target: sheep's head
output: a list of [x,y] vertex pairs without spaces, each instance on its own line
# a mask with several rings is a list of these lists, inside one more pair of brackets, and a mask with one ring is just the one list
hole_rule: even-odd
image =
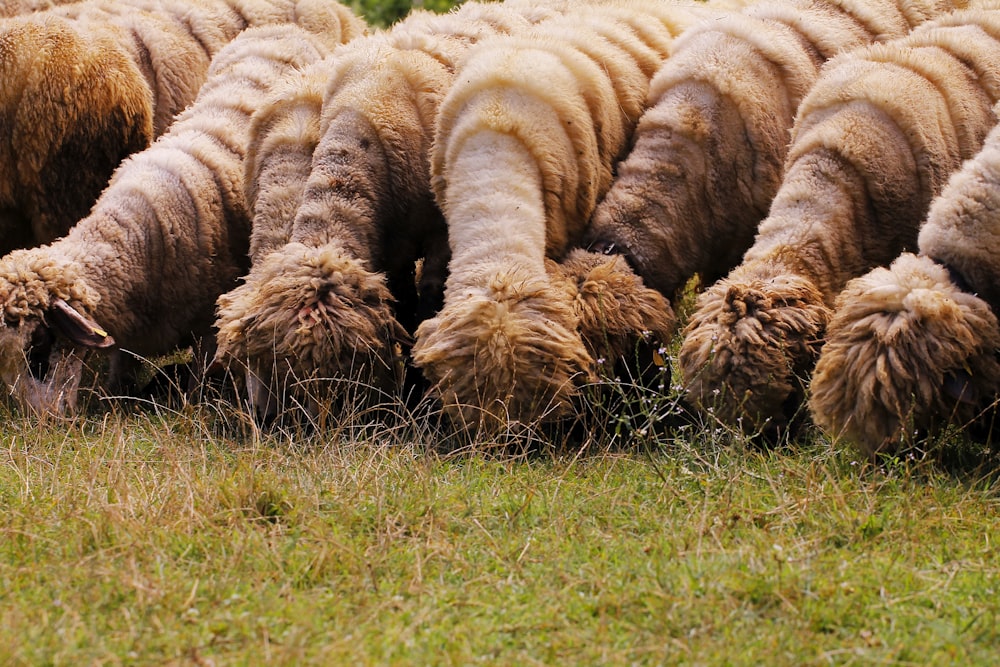
[[453,288],[441,313],[418,326],[412,359],[433,385],[444,406],[445,412],[458,428],[472,432],[498,432],[509,427],[511,421],[530,426],[559,419],[571,413],[580,387],[594,381],[593,361],[580,336],[579,319],[574,311],[572,298],[563,285],[540,279],[529,272],[509,267],[490,278],[485,286]]
[[888,268],[879,268],[849,283],[839,297],[811,386],[810,408],[817,425],[851,442],[868,455],[891,451],[934,429],[949,424],[964,426],[974,423],[996,399],[1000,384],[1000,364],[996,355],[1000,345],[1000,327],[987,302],[961,288],[962,280],[929,258],[904,253]]
[[652,344],[659,347],[668,343],[674,332],[676,321],[670,303],[658,292],[647,287],[622,257],[576,249],[560,262],[548,261],[548,271],[554,282],[563,281],[570,293],[579,322],[579,330],[583,340],[594,359],[627,360],[636,353],[637,345]]
[[759,267],[715,283],[699,297],[696,310],[684,332],[684,340],[678,357],[687,393],[701,409],[728,424],[751,432],[762,431],[771,436],[780,432],[799,411],[804,393],[803,378],[809,373],[819,352],[823,333],[831,314],[818,289],[805,277]]
[[391,305],[393,300],[382,275],[368,271],[361,263],[331,244],[317,249],[293,242],[274,252],[256,264],[243,285],[219,298],[217,366],[246,368],[248,399],[257,417],[269,422],[287,407],[297,405],[314,414],[329,393],[320,384],[346,380],[379,393],[396,389],[401,378],[400,345],[407,342],[407,335],[394,317]]
[[110,347],[115,343],[113,339],[99,324],[83,313],[97,298],[79,282],[72,279],[72,270],[36,260],[29,250],[11,253],[0,267],[0,306],[2,313],[0,324],[0,379],[23,408],[37,414],[63,414],[75,410],[84,354],[89,350]]

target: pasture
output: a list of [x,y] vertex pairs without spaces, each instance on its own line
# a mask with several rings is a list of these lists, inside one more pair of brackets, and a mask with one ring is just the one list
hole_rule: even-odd
[[[468,441],[450,432],[433,403],[321,414],[317,422],[258,429],[234,392],[206,393],[200,401],[85,398],[85,408],[73,418],[31,418],[0,402],[0,663],[14,665],[911,665],[994,665],[1000,652],[1000,487],[997,451],[951,431],[909,450],[873,461],[807,427],[767,447],[713,419],[684,411],[675,370],[679,340],[665,354],[660,391],[641,390],[622,377],[595,391],[583,425]],[[374,24],[387,24],[405,12],[410,3],[356,2],[352,5]],[[449,3],[426,1],[423,6],[440,11]]]
[[409,413],[401,405],[381,415],[342,415],[318,432],[290,428],[261,433],[235,404],[217,398],[171,408],[160,404],[93,401],[85,417],[39,424],[6,409],[3,417],[0,482],[4,513],[0,566],[4,595],[0,649],[5,664],[772,664],[994,664],[998,650],[1000,489],[994,455],[956,439],[873,464],[810,432],[766,449],[717,425],[678,418],[678,398],[669,390],[605,421],[606,432],[574,442],[537,438],[456,444],[430,414]]

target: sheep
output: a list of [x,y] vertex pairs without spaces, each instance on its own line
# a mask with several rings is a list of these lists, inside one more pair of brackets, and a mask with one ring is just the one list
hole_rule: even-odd
[[[149,145],[195,97],[205,78],[211,57],[245,27],[294,20],[297,4],[291,0],[90,0],[0,22],[0,202],[0,252],[48,242],[63,235],[73,223],[85,215],[123,158]],[[319,7],[324,0],[311,0]]]
[[[594,361],[582,338],[580,313],[566,287],[574,282],[554,276],[546,258],[558,261],[579,243],[595,205],[611,184],[613,164],[621,157],[645,103],[649,80],[661,64],[674,37],[697,20],[721,16],[722,10],[708,6],[615,2],[544,23],[527,34],[484,41],[465,59],[457,80],[442,103],[432,157],[432,185],[447,222],[451,255],[443,310],[419,325],[411,357],[429,380],[453,423],[459,428],[490,429],[508,422],[532,423],[557,420],[571,412],[580,386],[596,379]],[[650,328],[671,329],[663,312]],[[657,46],[648,38],[655,32]]]
[[[115,347],[145,357],[166,353],[210,333],[216,297],[235,285],[236,278],[247,270],[249,219],[243,191],[243,164],[251,115],[283,76],[328,54],[335,44],[358,33],[364,28],[346,7],[333,3],[301,11],[299,23],[248,28],[216,55],[197,99],[153,145],[123,161],[89,215],[77,223],[66,236],[48,245],[14,251],[0,260],[0,377],[20,404],[34,413],[64,414],[76,409],[80,366],[85,352]],[[123,353],[113,357],[108,388],[119,386],[125,381]]]
[[50,18],[46,21],[21,21],[0,25],[0,253],[54,239],[85,214],[122,158],[147,146],[153,136],[151,94],[135,62],[120,48],[111,36],[99,33],[87,38],[63,20]]
[[[401,345],[407,344],[419,309],[434,310],[433,285],[448,261],[444,223],[432,199],[427,160],[439,101],[453,81],[455,63],[472,43],[490,35],[521,30],[562,10],[553,3],[515,2],[492,4],[470,2],[445,15],[414,11],[390,31],[348,44],[315,66],[254,116],[254,136],[247,164],[248,199],[255,205],[250,270],[243,284],[218,299],[216,367],[244,366],[252,409],[267,422],[292,403],[318,411],[318,388],[301,391],[305,379],[347,377],[378,392],[399,390]],[[423,256],[422,303],[416,300],[414,266]]]
[[78,0],[4,0],[0,5],[0,17],[9,17],[31,13],[48,9],[61,4],[65,4],[80,1]]
[[670,57],[651,82],[648,106],[636,129],[633,148],[618,168],[615,182],[595,212],[584,243],[596,250],[623,255],[647,284],[672,299],[697,273],[705,285],[715,281],[740,261],[779,186],[795,110],[818,76],[821,65],[835,54],[877,41],[903,36],[920,23],[953,8],[951,0],[881,0],[863,3],[845,3],[834,0],[764,0],[723,18],[694,26],[675,41]]
[[995,73],[1000,62],[998,12],[977,9],[954,12],[919,27],[904,38],[859,49],[832,59],[798,110],[782,184],[742,263],[700,295],[678,355],[686,391],[700,407],[725,422],[774,436],[799,420],[804,383],[815,362],[836,295],[849,280],[915,246],[918,226],[933,198],[964,159],[974,156],[995,119],[991,108],[1000,93]]
[[919,254],[903,253],[886,268],[880,267],[849,282],[838,297],[810,386],[809,411],[815,423],[829,433],[857,446],[866,456],[897,452],[898,448],[951,423],[965,426],[975,424],[994,402],[1000,389],[1000,330],[996,314],[1000,305],[1000,252],[997,215],[1000,193],[1000,126],[993,127],[978,155],[954,174],[940,195],[933,201],[918,237]]

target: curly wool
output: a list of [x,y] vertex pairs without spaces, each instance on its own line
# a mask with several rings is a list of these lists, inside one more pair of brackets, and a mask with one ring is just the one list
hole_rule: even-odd
[[405,343],[409,338],[392,314],[392,298],[383,276],[367,270],[360,261],[346,254],[337,246],[310,247],[297,243],[290,243],[266,256],[247,277],[247,282],[219,298],[219,351],[228,358],[290,369],[294,376],[301,379],[336,369],[351,377],[373,382],[388,389],[396,381],[397,343]]
[[807,279],[791,274],[765,271],[758,273],[744,273],[715,283],[698,298],[696,311],[685,329],[679,359],[687,393],[700,408],[731,424],[740,424],[749,432],[782,428],[793,415],[786,413],[789,397],[802,397],[801,379],[818,355],[823,331],[831,315],[821,292]]
[[1000,348],[1000,326],[986,302],[956,287],[945,268],[927,258],[904,253],[887,268],[880,268],[850,282],[837,300],[836,313],[828,327],[827,340],[812,379],[809,406],[817,426],[858,446],[866,455],[894,451],[915,433],[924,433],[940,419],[963,425],[972,421],[983,408],[983,399],[992,400],[1000,387],[1000,368],[995,351]]
[[578,387],[595,379],[592,373],[593,360],[581,345],[578,332],[579,320],[565,298],[557,293],[548,282],[539,282],[531,276],[510,272],[495,275],[484,289],[466,289],[449,301],[452,305],[437,316],[422,323],[418,329],[412,358],[435,385],[445,408],[455,422],[466,428],[491,428],[513,420],[527,424],[564,415],[570,406],[565,397],[574,395]]
[[592,358],[608,360],[628,359],[634,355],[639,344],[655,342],[658,346],[667,344],[675,332],[676,319],[668,301],[660,293],[645,286],[621,257],[603,255],[576,248],[560,262],[548,260],[547,268],[555,286],[563,286],[569,293],[578,322],[578,330]]
[[0,312],[3,316],[0,327],[17,328],[32,319],[42,320],[55,299],[61,299],[77,309],[92,312],[100,300],[100,295],[80,279],[80,270],[76,264],[58,256],[39,255],[30,251],[18,250],[0,260]]

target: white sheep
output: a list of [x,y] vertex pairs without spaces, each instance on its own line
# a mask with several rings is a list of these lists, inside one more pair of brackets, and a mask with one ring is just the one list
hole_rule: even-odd
[[[247,269],[249,221],[243,190],[243,158],[249,138],[250,117],[277,83],[291,72],[328,54],[335,44],[358,33],[364,28],[345,6],[332,3],[300,10],[298,23],[248,29],[216,55],[197,99],[157,141],[121,164],[89,215],[75,225],[68,235],[49,245],[13,252],[0,261],[0,376],[21,403],[33,411],[61,413],[75,408],[82,355],[88,350],[114,345],[144,357],[166,353],[210,332],[216,297],[235,285],[236,278]],[[109,386],[122,382],[120,367],[114,367]]]
[[996,75],[1000,61],[998,12],[966,9],[924,24],[904,38],[856,50],[831,60],[799,109],[782,184],[742,263],[700,296],[679,353],[681,369],[691,398],[724,421],[751,429],[780,430],[801,406],[803,383],[815,363],[834,300],[847,281],[915,246],[918,226],[932,200],[962,161],[976,154],[995,119],[991,109],[1000,94]]
[[991,130],[980,153],[956,172],[932,204],[918,237],[919,254],[904,253],[887,268],[878,268],[849,282],[835,302],[834,312],[810,387],[809,407],[815,423],[834,436],[855,444],[866,454],[891,452],[925,434],[951,424],[967,427],[989,414],[1000,390],[1000,329],[996,318],[1000,302],[1000,125]]
[[604,3],[539,25],[528,34],[483,41],[467,58],[453,87],[442,104],[432,158],[432,183],[447,220],[451,258],[443,310],[419,326],[412,359],[431,381],[448,414],[458,426],[491,426],[511,420],[528,423],[569,413],[580,385],[594,379],[594,362],[582,338],[580,314],[564,279],[553,280],[546,258],[558,260],[581,241],[587,221],[611,182],[613,165],[622,156],[645,102],[649,80],[662,63],[673,38],[695,21],[721,15],[716,7],[650,2]]
[[838,53],[878,41],[904,36],[917,24],[955,8],[950,0],[874,0],[862,3],[846,3],[833,0],[762,0],[727,16],[693,26],[676,40],[669,58],[651,82],[648,106],[635,132],[634,147],[618,167],[614,184],[595,211],[586,243],[596,250],[623,255],[647,284],[671,298],[697,273],[704,284],[714,282],[739,262],[779,187],[795,110],[814,83],[824,62]]
[[80,0],[3,0],[0,4],[0,17],[8,17],[27,14],[48,9],[58,5],[76,2]]
[[[122,158],[149,145],[198,94],[213,55],[246,27],[295,20],[297,10],[316,11],[292,0],[90,0],[0,21],[0,185],[0,252],[55,240],[88,211]],[[325,0],[309,0],[319,8]]]
[[247,162],[249,198],[255,203],[251,269],[243,285],[219,298],[217,363],[246,368],[251,403],[260,417],[271,418],[290,404],[315,405],[319,391],[315,384],[303,387],[306,379],[346,377],[381,390],[398,388],[400,344],[406,344],[418,310],[414,271],[417,259],[423,257],[422,290],[426,302],[447,261],[446,231],[431,194],[428,159],[440,99],[452,84],[455,64],[470,45],[490,35],[527,29],[534,22],[553,15],[563,3],[518,3],[465,3],[449,14],[412,13],[390,31],[347,44],[294,82],[299,89],[285,93],[255,115],[255,150]]

